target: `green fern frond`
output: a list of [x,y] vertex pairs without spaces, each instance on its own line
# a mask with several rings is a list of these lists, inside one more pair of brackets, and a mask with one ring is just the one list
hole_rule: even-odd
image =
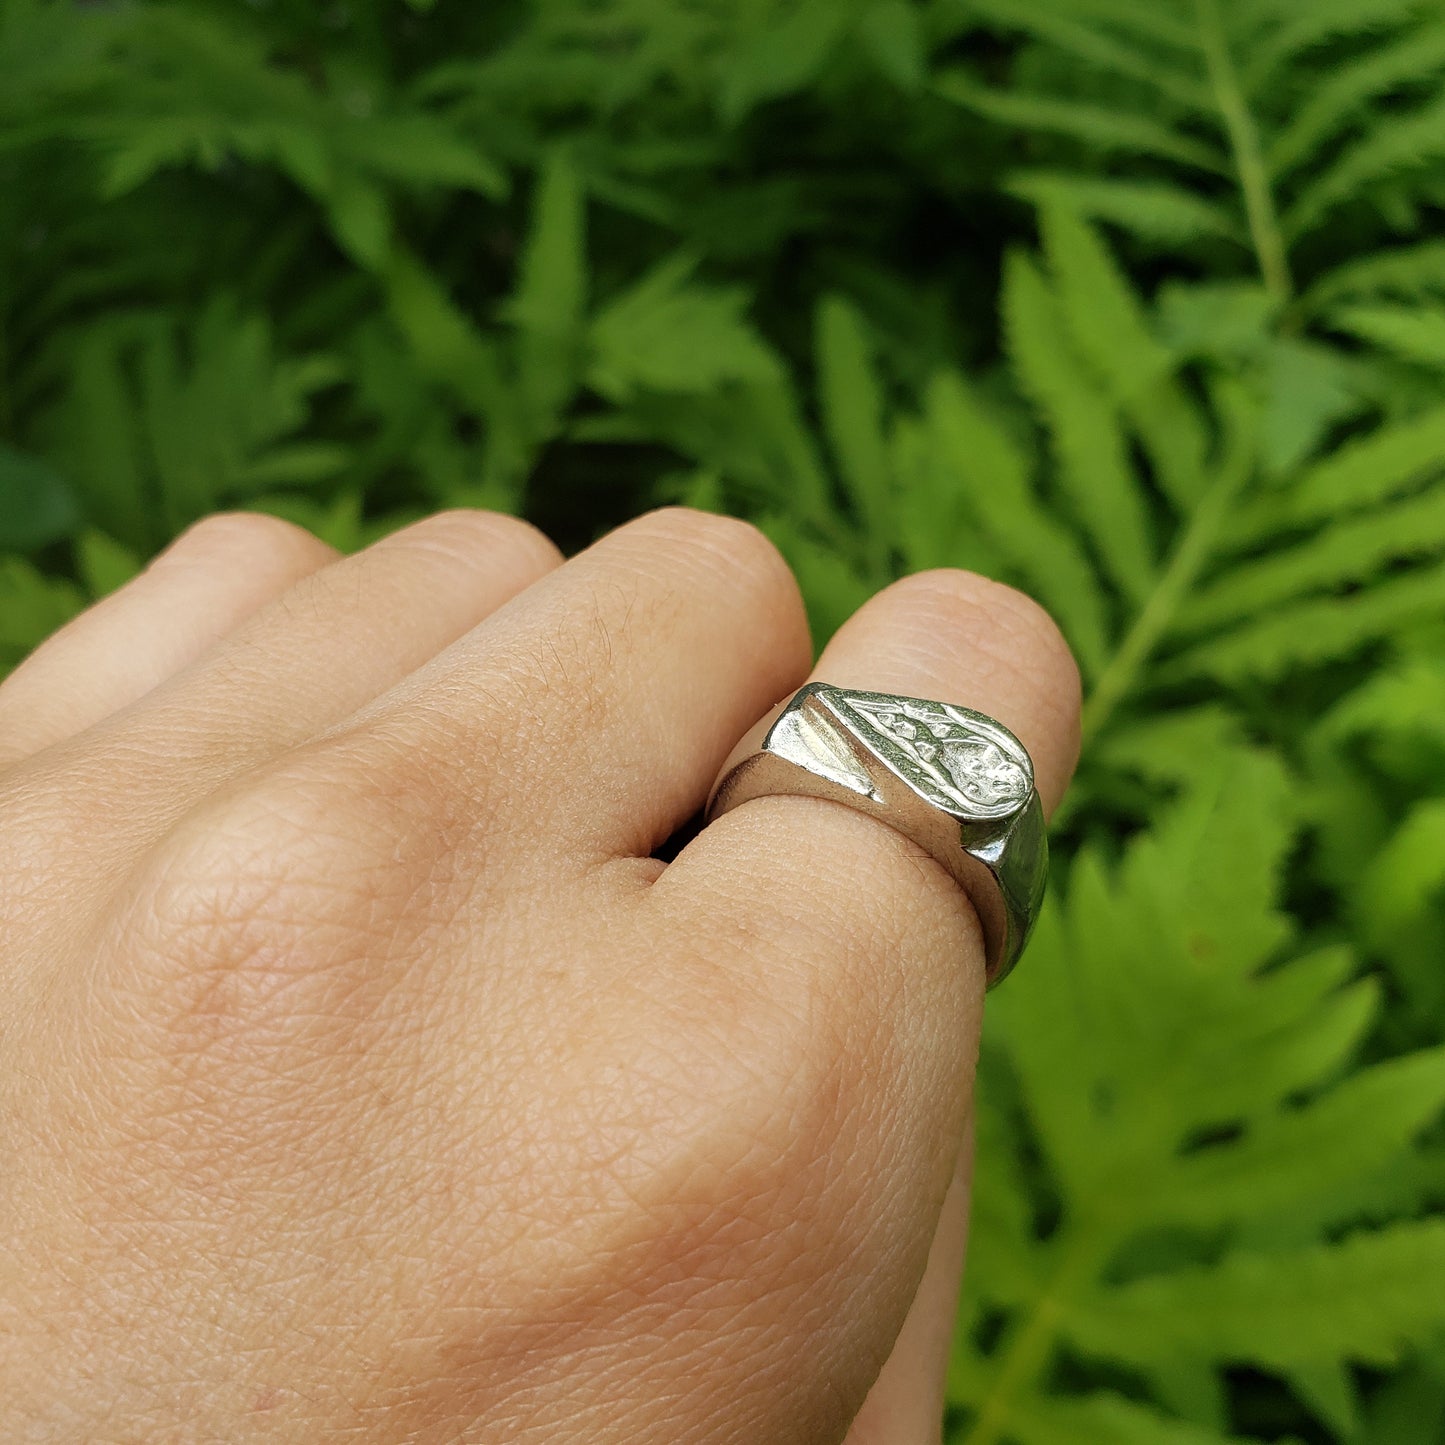
[[[1307,6],[1227,0],[1179,0],[1144,16],[1128,5],[1101,10],[1057,1],[1027,7],[1008,0],[979,0],[974,8],[994,29],[1030,37],[1017,69],[1030,83],[986,87],[955,74],[946,81],[950,93],[1001,128],[1035,138],[1031,151],[1061,135],[1083,153],[1068,156],[1068,168],[1034,164],[1011,177],[1013,192],[1038,203],[1063,202],[1086,216],[1123,228],[1151,248],[1178,251],[1225,239],[1248,246],[1271,297],[1283,304],[1295,294],[1296,251],[1338,207],[1378,199],[1377,213],[1408,217],[1413,207],[1430,204],[1432,179],[1445,152],[1445,39],[1436,10],[1418,0],[1322,0]],[[1339,59],[1331,48],[1346,44],[1356,52]]]
[[1064,627],[1086,676],[1096,676],[1107,656],[1108,625],[1092,567],[1079,543],[1041,502],[1031,481],[1029,461],[957,374],[936,377],[927,397],[926,416],[933,457],[946,470],[948,490],[969,500],[971,514],[1005,560],[1008,574],[1046,602]]
[[884,428],[884,399],[862,320],[854,308],[837,297],[824,299],[818,313],[819,398],[825,429],[839,474],[861,525],[875,572],[881,581],[889,573],[889,539],[896,531],[892,513],[893,480]]
[[1069,9],[1073,16],[1117,32],[1136,35],[1166,48],[1188,53],[1194,46],[1195,38],[1188,21],[1173,13],[1177,6],[1153,4],[1148,0],[1074,0]]
[[1124,274],[1096,232],[1067,208],[1049,205],[1041,213],[1042,241],[1074,347],[1105,381],[1116,404],[1135,431],[1154,468],[1159,483],[1176,507],[1186,509],[1197,500],[1204,483],[1209,437],[1199,412],[1178,379],[1174,361]]
[[516,293],[506,313],[517,331],[516,360],[518,388],[534,430],[548,432],[575,390],[582,361],[588,278],[586,260],[584,197],[579,179],[565,152],[557,152],[543,170],[533,208],[533,219],[522,257]]
[[1414,808],[1385,848],[1371,861],[1361,882],[1360,907],[1374,937],[1398,928],[1401,923],[1421,913],[1427,901],[1445,893],[1445,798],[1425,802]]
[[23,557],[0,554],[0,673],[7,672],[22,660],[32,649],[81,610],[86,600],[80,590],[71,583],[47,576]]
[[1252,50],[1249,61],[1251,79],[1257,85],[1266,83],[1278,67],[1309,49],[1334,40],[1376,32],[1385,32],[1430,10],[1419,0],[1314,0],[1307,6],[1273,0],[1253,6],[1257,14],[1267,17],[1267,23]]
[[[979,1175],[1003,1171],[979,1226],[1004,1233],[1007,1269],[982,1268],[974,1283],[1008,1320],[1000,1348],[982,1355],[975,1337],[961,1338],[950,1379],[955,1403],[968,1412],[967,1445],[1030,1437],[1036,1415],[1050,1422],[1121,1408],[1057,1398],[1042,1388],[1050,1360],[1064,1346],[1155,1379],[1189,1361],[1242,1362],[1277,1371],[1324,1370],[1344,1360],[1381,1361],[1445,1316],[1445,1299],[1417,1287],[1445,1251],[1445,1226],[1404,1224],[1327,1245],[1308,1235],[1287,1245],[1263,1243],[1269,1226],[1315,1210],[1393,1165],[1445,1107],[1445,1051],[1432,1049],[1337,1079],[1376,1014],[1378,988],[1346,983],[1352,960],[1339,950],[1290,957],[1291,931],[1275,907],[1273,881],[1292,843],[1291,782],[1273,762],[1243,750],[1195,758],[1191,784],[1154,832],[1132,843],[1117,864],[1086,847],[1041,919],[1027,974],[991,1005],[982,1108]],[[1119,1277],[1111,1263],[1166,1220],[1182,1233],[1141,1278]],[[1016,1090],[1049,1177],[1024,1166],[1031,1150],[1005,1100]],[[1029,1202],[1042,1190],[1058,1223],[1042,1236]],[[1360,1305],[1316,1323],[1322,1300],[1360,1300]],[[1201,1145],[1200,1136],[1232,1126],[1237,1135]]]
[[1302,595],[1371,581],[1394,561],[1445,553],[1445,489],[1433,489],[1420,496],[1328,526],[1300,544],[1278,548],[1256,561],[1245,561],[1199,591],[1179,609],[1176,626],[1180,636],[1223,631]]
[[1385,99],[1401,87],[1414,86],[1445,68],[1445,26],[1436,24],[1405,32],[1401,37],[1357,59],[1343,63],[1323,77],[1310,96],[1272,140],[1266,153],[1272,176],[1281,180],[1311,161],[1327,143],[1356,126],[1368,103]]
[[1154,1409],[1118,1394],[1101,1393],[1075,1398],[1032,1398],[1015,1406],[1009,1417],[1009,1436],[1021,1445],[1248,1445],[1238,1437],[1166,1416]]
[[1129,27],[1112,28],[1091,23],[1068,6],[1052,7],[1026,4],[1023,0],[973,0],[971,10],[999,27],[1019,29],[1055,47],[1074,60],[1148,89],[1186,112],[1205,111],[1209,106],[1208,92],[1198,74],[1197,57],[1189,54],[1193,40],[1165,19],[1163,36],[1159,32],[1159,14],[1146,15],[1141,7],[1129,7]]
[[249,28],[213,14],[197,15],[175,6],[137,7],[115,33],[112,63],[125,71],[127,85],[103,91],[72,111],[66,123],[73,135],[100,149],[105,158],[103,193],[114,198],[139,186],[163,169],[190,164],[216,170],[228,156],[275,164],[325,208],[339,242],[365,265],[383,265],[392,236],[389,200],[379,181],[474,190],[496,198],[506,193],[506,174],[470,140],[435,116],[420,111],[388,115],[374,93],[346,103],[311,86],[298,72],[272,65],[263,38]]
[[1428,241],[1415,246],[1404,247],[1364,256],[1343,264],[1320,278],[1304,298],[1304,310],[1318,315],[1340,301],[1382,297],[1408,299],[1432,296],[1445,296],[1445,241]]
[[1283,1370],[1294,1366],[1349,1361],[1385,1366],[1395,1363],[1408,1343],[1428,1329],[1445,1324],[1445,1293],[1421,1291],[1420,1280],[1445,1277],[1445,1221],[1426,1221],[1353,1236],[1342,1243],[1273,1255],[1241,1253],[1203,1270],[1185,1271],[1112,1290],[1083,1305],[1068,1331],[1081,1348],[1136,1363],[1176,1355]]
[[1296,523],[1319,522],[1403,495],[1445,474],[1445,406],[1405,422],[1373,432],[1343,447],[1303,474],[1290,490],[1286,503],[1288,520]]
[[349,459],[346,449],[334,443],[304,442],[297,435],[309,419],[313,395],[338,380],[334,358],[279,355],[266,319],[244,314],[227,298],[219,298],[196,318],[144,314],[117,317],[109,328],[94,327],[74,348],[74,363],[60,396],[43,423],[55,451],[97,521],[114,536],[145,552],[197,517],[249,492],[312,485],[338,475]]
[[1445,1109],[1445,1051],[1436,1049],[1361,1070],[1315,1103],[1269,1116],[1250,1127],[1239,1142],[1217,1145],[1185,1155],[1159,1184],[1157,1219],[1200,1227],[1278,1213],[1308,1199],[1326,1197],[1352,1181],[1367,1178],[1405,1152],[1417,1135]]
[[1008,347],[1022,387],[1044,416],[1058,453],[1058,482],[1110,576],[1128,597],[1136,600],[1146,594],[1156,565],[1148,517],[1130,471],[1123,439],[1111,411],[1070,356],[1070,344],[1063,315],[1040,270],[1022,254],[1016,253],[1008,260],[1004,289],[1004,324]]
[[1245,228],[1226,208],[1201,196],[1184,186],[1170,183],[1089,177],[1044,170],[1023,170],[1012,176],[1007,187],[1014,194],[1037,205],[1066,207],[1092,219],[1108,222],[1149,241],[1177,244],[1212,238],[1224,239],[1245,248],[1248,244]]
[[1190,648],[1163,666],[1162,675],[1172,681],[1199,675],[1236,685],[1255,680],[1276,679],[1296,668],[1320,664],[1392,638],[1399,630],[1439,618],[1445,608],[1445,565],[1437,565],[1378,582],[1356,596],[1317,598],[1279,609],[1266,618],[1224,636]]
[[659,394],[704,394],[721,387],[748,382],[766,382],[779,374],[779,361],[748,323],[746,313],[750,298],[741,288],[708,286],[694,279],[698,264],[696,256],[672,257],[597,312],[591,325],[588,385],[614,401],[625,404],[644,392]]
[[1445,95],[1404,117],[1391,116],[1389,122],[1346,148],[1326,170],[1303,189],[1284,214],[1283,225],[1292,239],[1305,235],[1336,208],[1368,192],[1372,185],[1412,174],[1436,175],[1441,161],[1445,159]]
[[1215,149],[1149,117],[1118,111],[1106,106],[1008,89],[989,88],[973,82],[964,71],[941,75],[936,83],[940,94],[990,119],[1029,130],[1071,137],[1102,154],[1124,153],[1164,159],[1217,175],[1227,173],[1227,164]]
[[1445,369],[1445,305],[1395,305],[1378,303],[1334,308],[1329,317],[1330,323],[1340,331],[1351,334],[1406,362],[1438,370]]

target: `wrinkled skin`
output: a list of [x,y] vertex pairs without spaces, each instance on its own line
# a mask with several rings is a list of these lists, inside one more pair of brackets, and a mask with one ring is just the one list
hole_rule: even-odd
[[[699,807],[735,740],[811,673],[805,618],[792,575],[762,534],[736,521],[671,509],[634,521],[569,562],[525,523],[486,513],[445,513],[344,560],[286,523],[237,515],[201,523],[130,585],[69,625],[0,687],[0,1412],[5,1440],[60,1442],[810,1442],[911,1445],[937,1438],[943,1365],[963,1254],[971,1083],[983,996],[980,934],[968,901],[935,863],[894,831],[830,802],[772,797],[744,805],[701,832],[666,866],[649,855]],[[1028,599],[965,572],[933,572],[898,583],[868,603],[835,638],[814,674],[833,682],[956,700],[1000,717],[1032,750],[1045,799],[1056,802],[1077,754],[1078,679],[1058,632]]]

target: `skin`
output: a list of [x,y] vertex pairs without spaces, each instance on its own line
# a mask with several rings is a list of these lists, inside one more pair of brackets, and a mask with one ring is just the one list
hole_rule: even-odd
[[761,798],[709,825],[667,866],[648,856],[701,805],[735,740],[808,677],[959,702],[999,717],[1028,745],[1046,802],[1057,802],[1077,757],[1079,680],[1048,617],[1023,596],[966,572],[936,571],[897,582],[860,609],[813,667],[803,608],[787,565],[757,530],[737,521],[673,508],[639,518],[569,561],[527,524],[491,513],[444,513],[344,560],[288,524],[239,514],[202,522],[134,581],[59,632],[0,687],[0,1409],[11,1439],[53,1442],[655,1442],[916,1445],[935,1440],[966,1229],[970,1100],[983,995],[980,929],[965,896],[930,858],[886,826],[819,799]]

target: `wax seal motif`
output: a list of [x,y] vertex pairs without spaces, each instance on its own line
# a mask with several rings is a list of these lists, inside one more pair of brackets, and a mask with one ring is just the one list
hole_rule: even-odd
[[993,720],[956,705],[887,697],[838,689],[830,698],[837,711],[864,737],[887,743],[880,751],[895,765],[908,764],[905,779],[937,805],[980,819],[1000,819],[1016,812],[1026,804],[1034,788],[1029,757],[1016,740]]

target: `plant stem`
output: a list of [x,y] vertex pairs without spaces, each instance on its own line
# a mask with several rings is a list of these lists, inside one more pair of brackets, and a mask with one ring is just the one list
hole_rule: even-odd
[[1166,567],[1121,644],[1086,701],[1083,711],[1082,737],[1085,748],[1100,731],[1117,706],[1133,688],[1138,674],[1154,651],[1184,597],[1208,559],[1229,506],[1250,474],[1249,457],[1225,458],[1216,480],[1198,504]]
[[1245,203],[1251,237],[1266,288],[1279,305],[1287,304],[1294,294],[1286,245],[1281,231],[1258,131],[1239,81],[1217,0],[1194,0],[1211,84],[1227,131]]

